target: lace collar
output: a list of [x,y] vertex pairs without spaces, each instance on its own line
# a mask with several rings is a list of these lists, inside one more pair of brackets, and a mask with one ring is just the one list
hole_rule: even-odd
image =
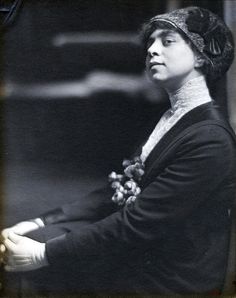
[[192,79],[187,82],[180,88],[176,91],[172,93],[169,93],[169,98],[171,105],[171,109],[174,113],[177,109],[182,108],[186,109],[203,104],[204,103],[211,101],[211,98],[204,76],[199,76],[199,77]]

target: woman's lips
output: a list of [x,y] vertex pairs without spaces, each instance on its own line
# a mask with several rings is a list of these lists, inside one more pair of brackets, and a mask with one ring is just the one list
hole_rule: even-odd
[[150,68],[161,66],[165,65],[163,64],[165,63],[154,62],[152,63],[150,63]]

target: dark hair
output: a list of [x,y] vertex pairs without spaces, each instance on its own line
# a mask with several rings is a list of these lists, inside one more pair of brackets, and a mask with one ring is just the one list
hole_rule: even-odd
[[156,29],[168,29],[175,32],[179,33],[181,36],[191,48],[195,54],[195,55],[200,57],[203,61],[203,65],[199,67],[199,69],[206,77],[207,79],[207,76],[210,70],[210,62],[200,53],[196,47],[183,31],[178,28],[175,27],[171,24],[167,22],[156,20],[157,21],[148,22],[143,25],[140,31],[140,38],[143,51],[146,55],[147,48],[147,44],[150,36]]

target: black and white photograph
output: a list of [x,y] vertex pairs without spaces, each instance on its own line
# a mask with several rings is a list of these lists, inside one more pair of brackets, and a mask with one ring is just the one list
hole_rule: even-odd
[[236,0],[21,0],[0,0],[0,170],[0,297],[14,298],[93,297],[128,297],[223,296],[236,295],[236,69],[235,52],[236,30]]

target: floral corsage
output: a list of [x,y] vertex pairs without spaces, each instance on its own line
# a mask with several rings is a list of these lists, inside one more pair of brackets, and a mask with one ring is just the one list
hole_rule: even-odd
[[130,204],[136,200],[136,196],[140,194],[141,190],[138,184],[144,174],[144,164],[140,158],[141,157],[136,157],[131,160],[125,159],[122,164],[124,170],[124,174],[117,174],[115,171],[111,172],[108,178],[110,185],[115,191],[115,192],[112,198],[112,201],[120,206],[127,204]]

